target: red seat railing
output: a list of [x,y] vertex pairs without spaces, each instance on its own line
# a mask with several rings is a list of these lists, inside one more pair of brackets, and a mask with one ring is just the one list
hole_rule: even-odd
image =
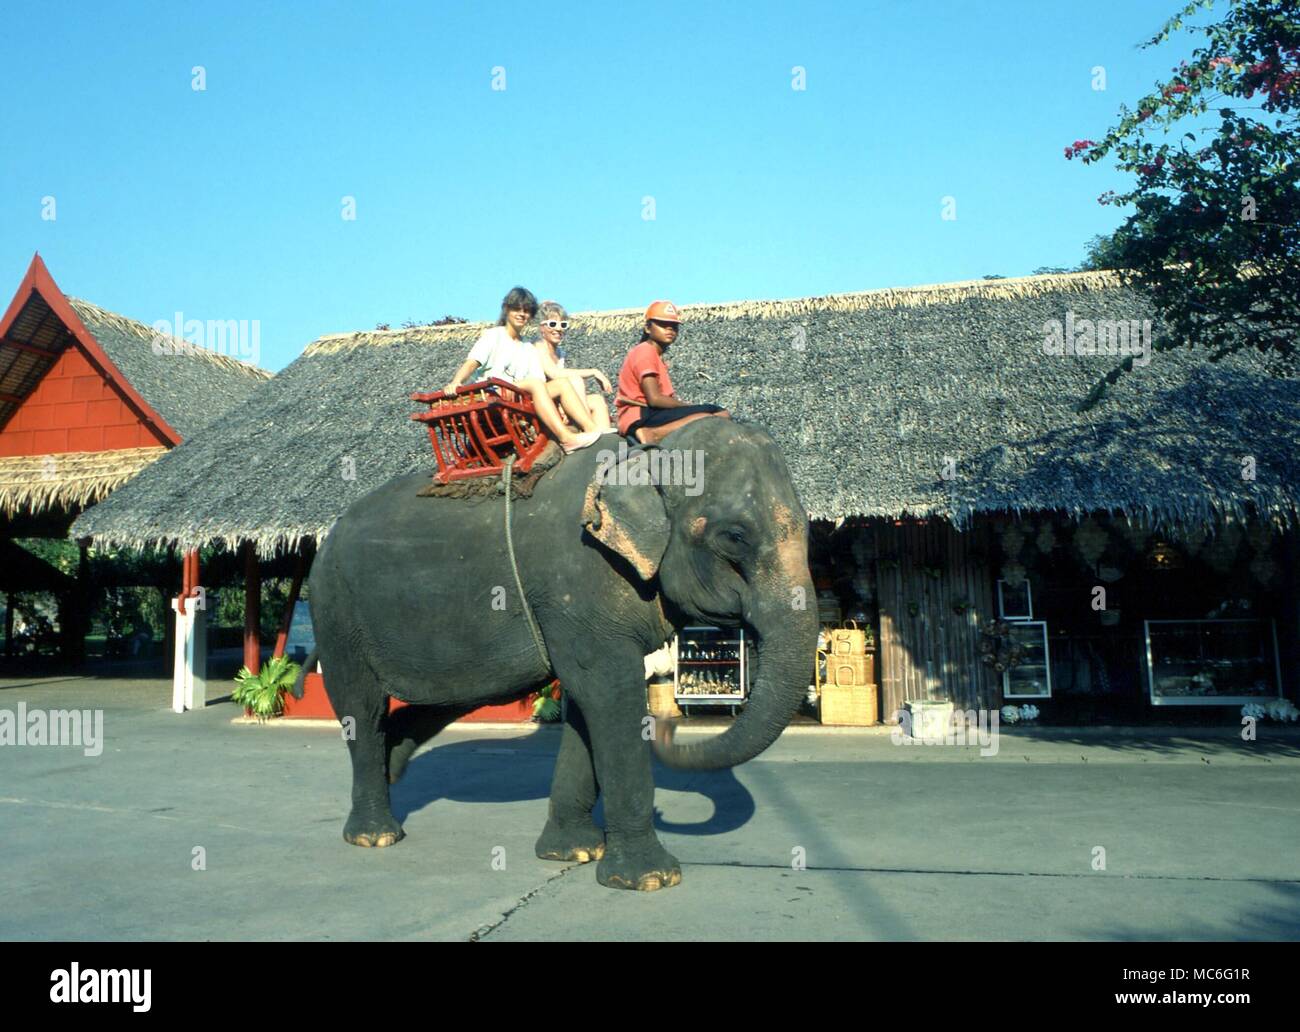
[[532,398],[507,381],[494,378],[462,386],[450,394],[442,391],[413,393],[412,400],[430,405],[428,410],[411,414],[411,419],[426,423],[438,468],[434,481],[444,485],[456,479],[501,474],[506,457],[516,455],[512,472],[525,473],[551,440],[537,419]]

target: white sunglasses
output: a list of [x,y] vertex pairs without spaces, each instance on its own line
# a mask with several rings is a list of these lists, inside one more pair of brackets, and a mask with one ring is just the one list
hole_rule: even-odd
[[547,320],[540,323],[541,326],[553,329],[567,329],[569,325],[567,320],[562,321],[553,319],[551,320]]

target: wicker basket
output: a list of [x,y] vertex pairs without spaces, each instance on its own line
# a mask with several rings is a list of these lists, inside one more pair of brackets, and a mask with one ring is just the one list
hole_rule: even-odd
[[648,683],[647,690],[647,697],[648,711],[655,716],[674,718],[682,717],[682,712],[675,702],[673,680],[671,678],[664,680],[653,680]]
[[870,726],[877,723],[877,686],[873,684],[839,686],[832,684],[824,684],[821,689],[820,706],[820,720],[823,725]]
[[865,654],[867,637],[865,631],[859,628],[855,621],[849,620],[847,624],[852,624],[851,628],[847,626],[831,630],[829,651],[836,657],[847,655],[861,656]]
[[835,654],[827,657],[826,676],[827,683],[837,686],[868,685],[874,683],[874,656],[864,655]]

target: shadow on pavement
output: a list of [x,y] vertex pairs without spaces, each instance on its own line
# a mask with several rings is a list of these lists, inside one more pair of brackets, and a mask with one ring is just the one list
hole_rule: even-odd
[[[439,745],[415,757],[401,780],[389,790],[392,809],[399,821],[439,799],[470,803],[510,803],[548,798],[559,737],[543,733],[521,738],[478,739]],[[734,831],[747,823],[757,810],[753,797],[731,770],[705,773],[676,771],[655,764],[656,787],[663,790],[698,793],[713,802],[714,812],[706,821],[687,824],[666,820],[656,806],[655,825],[658,830],[683,835],[714,835]],[[596,808],[596,821],[603,824],[603,798]]]
[[[1266,909],[1259,907],[1237,913],[1232,930],[1227,932],[1222,926],[1196,921],[1193,914],[1189,914],[1186,924],[1159,935],[1159,938],[1181,941],[1295,941],[1300,940],[1300,885],[1282,883],[1269,886],[1278,896],[1273,907]],[[1111,927],[1104,929],[1085,929],[1080,934],[1089,938],[1126,942],[1151,940],[1154,934],[1148,930],[1129,927]],[[1233,991],[1234,985],[1224,984],[1223,991]],[[1244,991],[1251,991],[1248,983],[1240,988]]]

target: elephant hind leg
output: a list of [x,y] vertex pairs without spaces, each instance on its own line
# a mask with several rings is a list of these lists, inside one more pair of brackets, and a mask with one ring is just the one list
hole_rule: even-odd
[[388,847],[404,838],[403,827],[392,814],[385,775],[386,741],[381,720],[366,723],[359,719],[354,730],[354,738],[348,742],[353,769],[352,808],[342,835],[347,842],[364,847]]
[[385,731],[387,755],[387,777],[390,784],[396,784],[404,773],[411,758],[418,748],[431,739],[452,723],[472,710],[473,706],[438,707],[434,706],[410,705],[388,714]]
[[340,662],[335,662],[326,677],[326,692],[342,725],[352,766],[352,807],[343,832],[344,841],[363,847],[388,847],[404,838],[404,830],[391,811],[386,774],[387,753],[385,724],[388,696],[366,684],[359,672]]

